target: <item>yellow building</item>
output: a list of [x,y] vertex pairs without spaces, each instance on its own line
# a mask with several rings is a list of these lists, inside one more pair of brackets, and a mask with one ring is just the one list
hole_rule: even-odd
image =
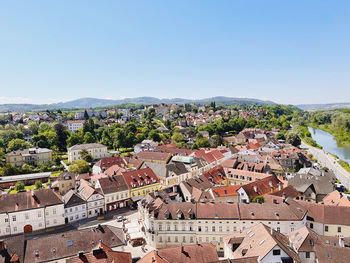
[[45,164],[52,161],[52,151],[46,148],[31,148],[27,149],[23,149],[15,151],[10,152],[6,154],[6,163],[8,163],[17,167],[21,167],[23,164],[36,165],[41,164]]
[[130,198],[135,201],[140,199],[144,196],[148,194],[161,189],[160,181],[158,177],[154,174],[153,170],[149,168],[146,168],[138,170],[130,171],[123,173],[123,176],[130,190]]

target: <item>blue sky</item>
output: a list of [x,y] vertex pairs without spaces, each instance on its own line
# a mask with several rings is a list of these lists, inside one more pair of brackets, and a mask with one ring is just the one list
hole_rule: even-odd
[[246,1],[207,1],[203,0],[193,1],[79,1],[8,1],[0,1],[0,103],[48,103],[85,97],[112,98],[151,96],[162,98],[202,98],[216,96],[249,97],[272,100],[281,103],[321,103],[350,101],[350,28],[350,1]]

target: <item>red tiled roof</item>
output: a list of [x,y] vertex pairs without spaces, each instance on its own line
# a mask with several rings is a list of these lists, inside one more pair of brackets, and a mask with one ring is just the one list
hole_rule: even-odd
[[216,197],[221,197],[232,196],[236,196],[239,194],[236,191],[242,186],[238,185],[235,185],[233,186],[224,186],[212,188],[212,192],[215,198]]
[[[250,198],[256,197],[259,196],[266,194],[271,193],[277,190],[280,183],[282,187],[282,183],[274,176],[270,176],[260,180],[241,186]],[[270,184],[272,184],[272,188],[271,186]]]
[[160,181],[151,168],[146,168],[138,170],[130,171],[129,171],[122,174],[124,178],[130,189],[131,189],[152,184],[157,183]]

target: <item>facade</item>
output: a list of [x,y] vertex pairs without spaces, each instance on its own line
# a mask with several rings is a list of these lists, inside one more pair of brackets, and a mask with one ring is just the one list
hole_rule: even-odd
[[161,189],[160,181],[158,177],[154,174],[153,170],[149,168],[145,168],[139,170],[129,171],[122,174],[122,175],[130,190],[130,198],[135,201],[139,200],[144,196],[148,194]]
[[242,230],[259,223],[263,223],[277,231],[283,233],[287,233],[306,224],[306,216],[307,210],[296,202],[288,199],[284,204],[264,204],[252,203],[248,204],[228,203],[170,203],[159,206],[155,209],[148,207],[143,207],[143,203],[139,204],[139,212],[146,231],[146,235],[148,243],[156,248],[179,245],[177,244],[189,244],[207,242],[212,242],[216,247],[219,252],[223,253],[224,247],[223,239],[226,235]]
[[107,146],[97,143],[91,143],[89,144],[85,144],[75,145],[69,148],[68,149],[68,161],[71,163],[77,160],[81,160],[82,159],[80,153],[83,149],[89,152],[93,159],[100,159],[105,158],[110,156],[110,155],[107,150]]
[[283,262],[297,263],[301,262],[297,252],[290,248],[288,240],[284,235],[261,223],[260,223],[225,237],[224,246],[224,257],[230,259],[236,259],[253,258],[257,257],[261,263],[285,263]]
[[106,178],[102,178],[97,181],[95,187],[101,189],[102,194],[103,192],[105,207],[105,211],[108,212],[119,209],[119,208],[123,208],[128,206],[128,201],[130,197],[130,192],[128,186],[125,181],[122,175],[116,176],[109,176]]
[[1,195],[0,198],[0,235],[11,235],[32,232],[65,224],[64,217],[64,202],[50,189],[38,190],[40,191],[24,192],[15,194]]
[[87,204],[85,200],[84,200],[77,194],[72,190],[69,190],[63,197],[64,204],[65,210],[65,223],[69,223],[81,220],[87,218]]
[[66,172],[62,172],[57,178],[57,184],[58,190],[61,195],[63,195],[72,189],[75,189],[75,175],[74,173]]
[[71,133],[75,132],[80,129],[83,128],[85,121],[86,120],[75,120],[73,121],[67,121],[67,127],[70,133],[71,131]]
[[79,195],[87,204],[87,217],[89,218],[97,216],[103,215],[105,210],[104,209],[105,207],[104,202],[104,198],[101,192],[98,191],[90,185],[91,184],[84,180],[81,180],[81,182],[78,191],[77,191]]
[[10,152],[6,154],[6,163],[8,163],[12,165],[17,167],[21,167],[23,164],[36,165],[41,164],[45,164],[49,162],[52,162],[52,151],[48,149],[44,148],[31,148],[27,149],[24,149]]

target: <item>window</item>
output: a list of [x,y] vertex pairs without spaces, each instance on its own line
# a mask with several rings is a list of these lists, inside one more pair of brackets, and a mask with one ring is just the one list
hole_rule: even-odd
[[222,232],[223,231],[222,226],[219,226],[219,232]]
[[229,226],[226,227],[226,232],[229,232]]
[[273,251],[273,255],[276,256],[276,255],[280,255],[281,253],[280,249],[274,249]]
[[223,237],[220,237],[220,241],[222,244],[223,240]]
[[201,226],[198,226],[198,232],[201,232],[202,230]]
[[206,232],[210,231],[208,230],[208,226],[205,226],[205,232]]
[[162,243],[163,241],[162,240],[162,236],[159,237],[159,242]]
[[175,243],[178,243],[178,236],[175,236]]
[[5,218],[5,223],[8,223],[8,218]]
[[186,242],[186,238],[187,237],[183,236],[182,241],[184,244]]
[[277,227],[277,231],[280,232],[280,227]]
[[12,221],[15,222],[16,220],[16,216],[12,216]]
[[167,231],[170,231],[170,225],[168,223],[167,227]]
[[171,239],[169,235],[168,238],[168,242],[171,242]]
[[162,231],[162,225],[160,223],[158,226],[158,230],[161,231]]
[[206,237],[206,242],[209,243],[209,237]]
[[202,243],[202,237],[199,237],[198,240],[199,243]]
[[313,223],[310,223],[310,228],[313,229]]
[[193,243],[193,237],[191,235],[190,239],[190,243]]
[[174,224],[174,230],[177,231],[177,224]]
[[310,252],[306,252],[306,253],[305,257],[308,258],[310,258]]
[[325,226],[325,232],[328,232],[328,226]]
[[53,214],[56,214],[56,208],[53,209]]
[[212,226],[212,232],[215,232],[215,226]]
[[341,233],[341,227],[338,227],[337,230],[338,233]]
[[38,212],[38,217],[41,217],[41,211]]
[[27,212],[25,215],[25,219],[28,220],[29,218],[29,214]]
[[14,232],[17,232],[17,227],[15,227],[13,228]]

